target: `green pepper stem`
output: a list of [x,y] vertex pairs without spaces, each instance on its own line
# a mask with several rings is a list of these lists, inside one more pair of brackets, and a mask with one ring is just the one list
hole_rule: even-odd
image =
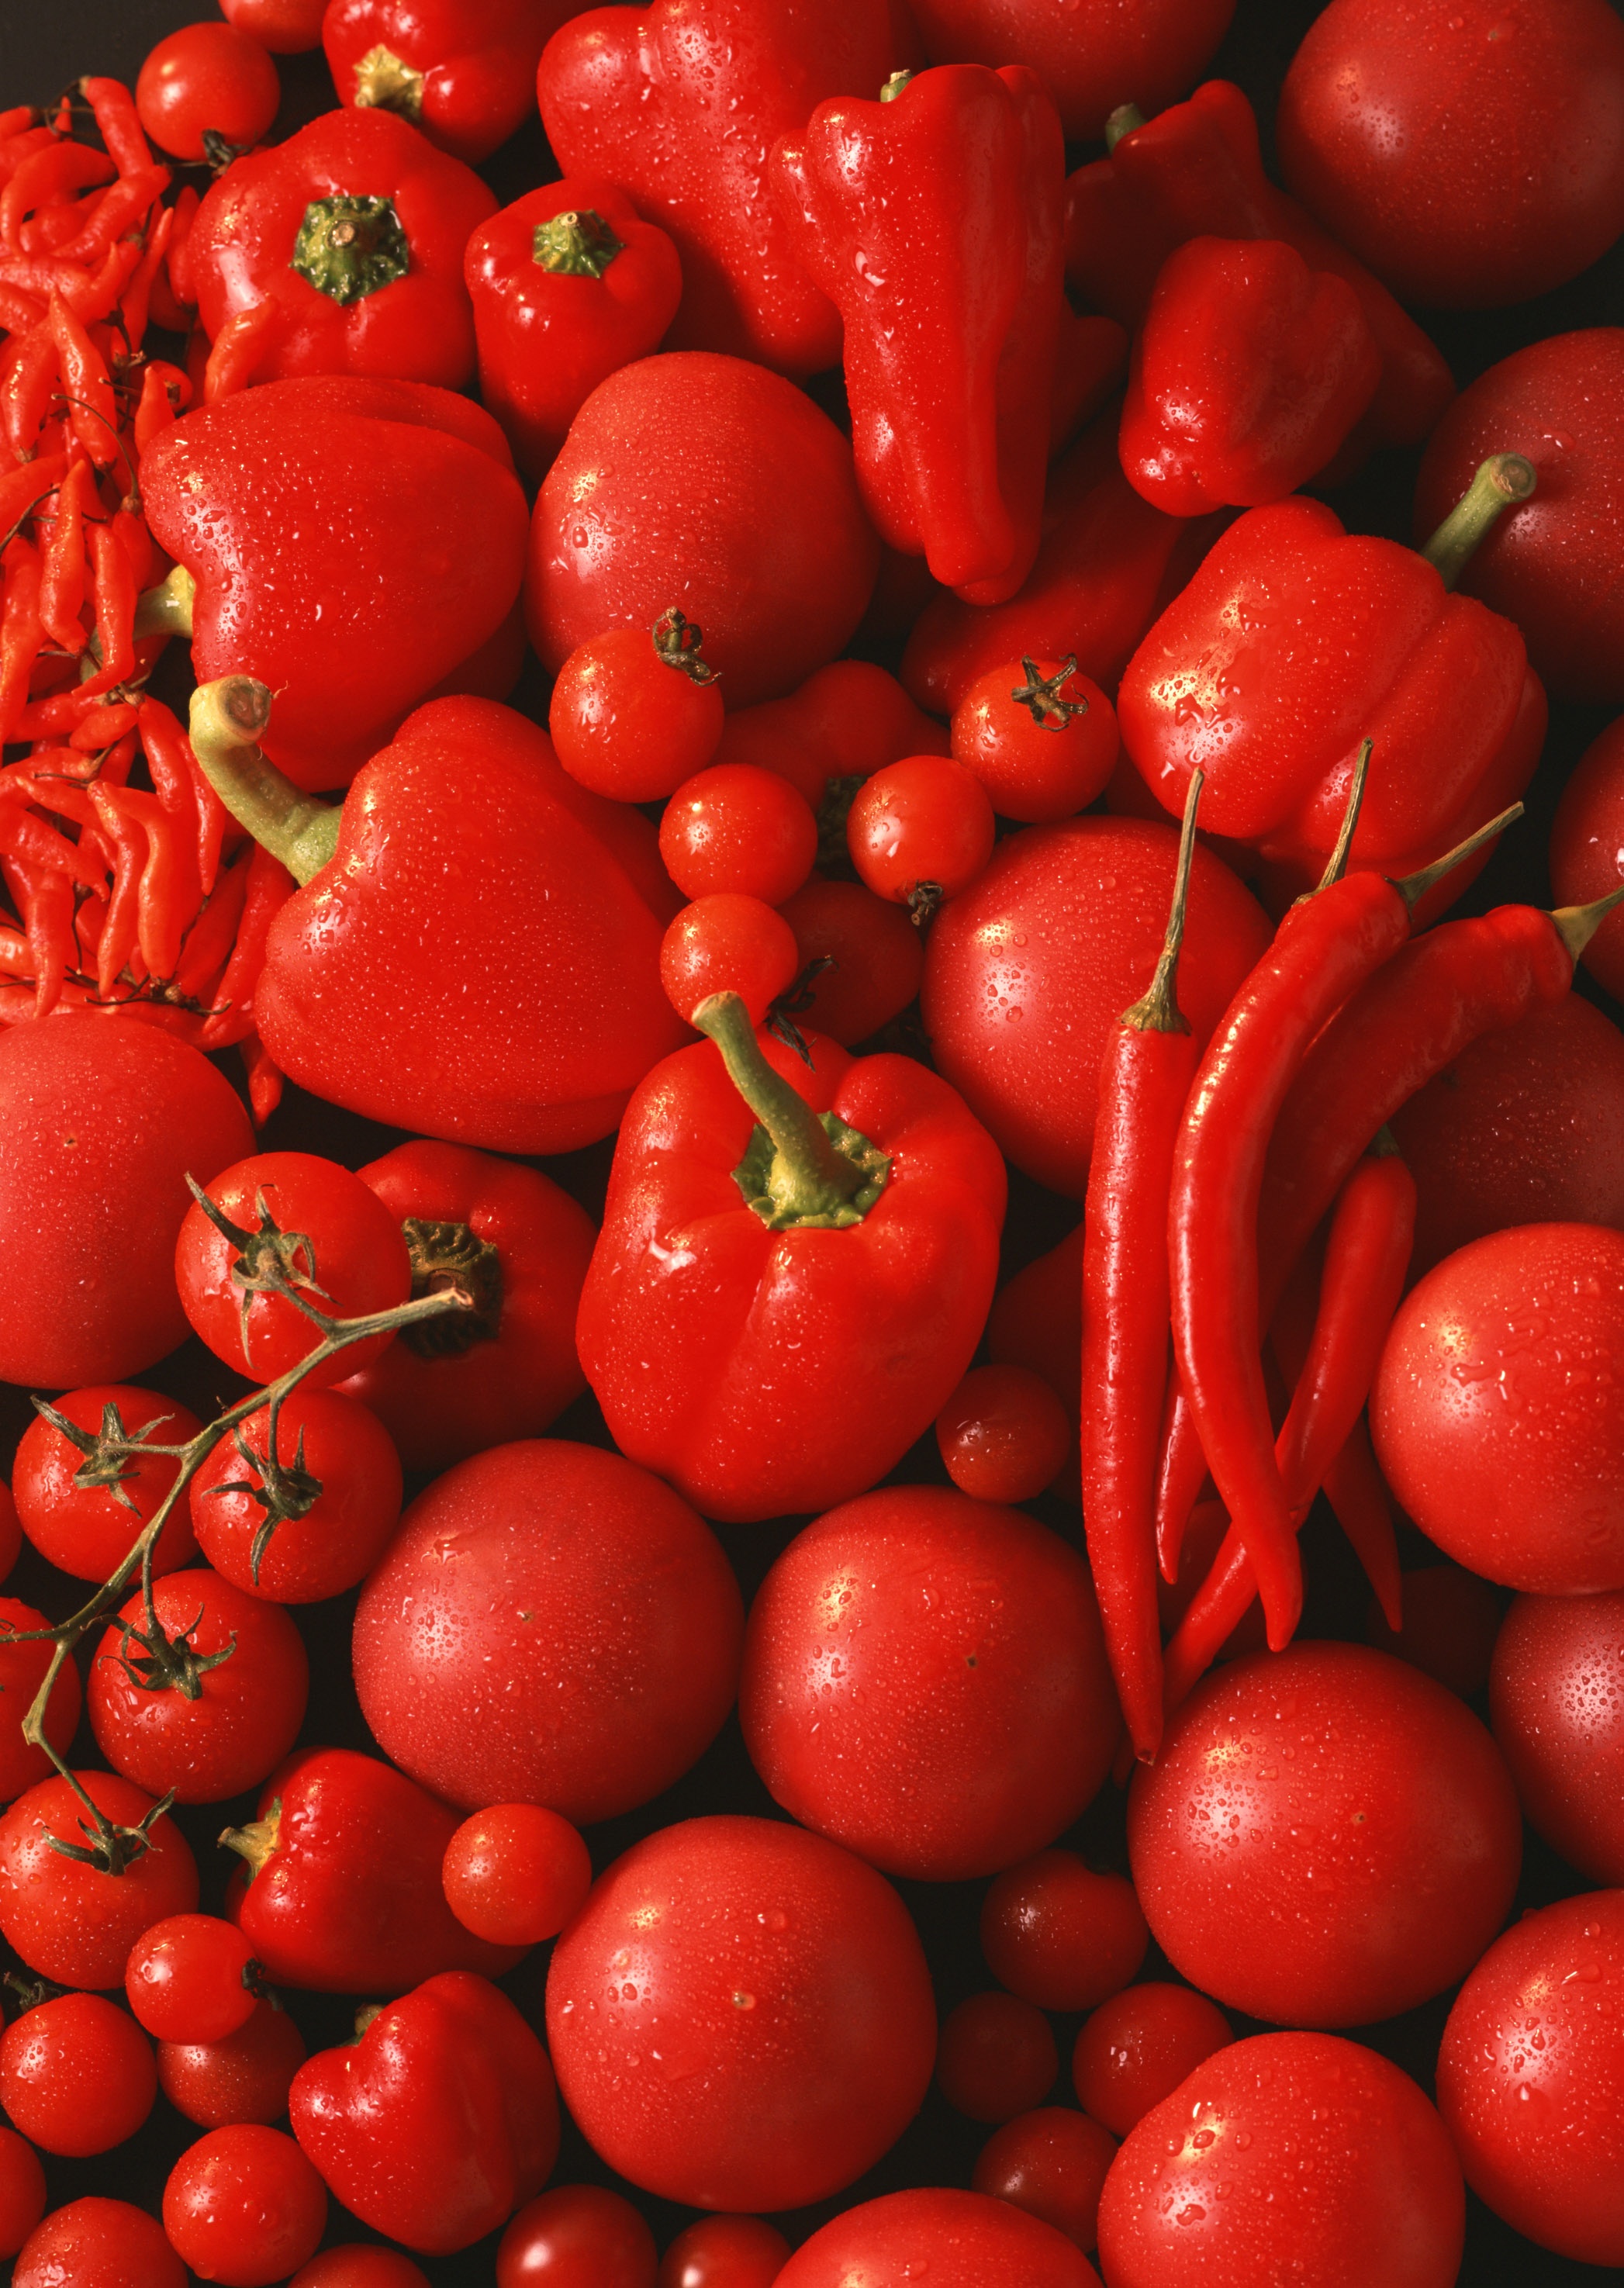
[[1612,911],[1624,901],[1624,882],[1614,890],[1587,904],[1554,910],[1549,917],[1573,961],[1576,964],[1586,947]]
[[852,1197],[864,1185],[865,1172],[837,1150],[823,1126],[795,1089],[776,1072],[762,1053],[746,1005],[737,992],[725,991],[709,996],[693,1011],[690,1022],[718,1046],[730,1079],[772,1143],[776,1156],[771,1187],[773,1196],[802,1219],[823,1213]]
[[1362,743],[1355,766],[1351,787],[1337,841],[1320,881],[1312,895],[1327,889],[1341,879],[1346,870],[1352,840],[1361,809],[1374,741],[1367,737]]
[[139,596],[132,635],[137,641],[157,634],[192,636],[195,580],[189,571],[178,562],[163,582]]
[[191,700],[189,731],[193,751],[202,772],[232,815],[303,885],[329,862],[337,850],[341,808],[305,794],[261,753],[257,742],[270,720],[272,695],[266,686],[248,676],[224,677],[197,688]]
[[1467,860],[1486,843],[1494,839],[1524,814],[1525,806],[1519,801],[1508,807],[1431,864],[1392,883],[1412,914],[1422,897],[1435,883]]
[[1478,544],[1504,510],[1528,499],[1535,490],[1538,475],[1533,465],[1521,455],[1507,452],[1492,456],[1481,464],[1466,495],[1439,526],[1421,552],[1438,572],[1446,590],[1454,591]]
[[1108,154],[1113,153],[1120,140],[1146,123],[1145,115],[1131,102],[1118,107],[1109,115],[1105,123],[1104,136]]
[[1135,1030],[1189,1034],[1191,1028],[1179,1009],[1176,994],[1176,973],[1185,923],[1189,884],[1195,841],[1195,824],[1205,775],[1198,768],[1193,771],[1187,790],[1176,864],[1174,894],[1163,947],[1151,986],[1143,998],[1122,1013],[1120,1023]]

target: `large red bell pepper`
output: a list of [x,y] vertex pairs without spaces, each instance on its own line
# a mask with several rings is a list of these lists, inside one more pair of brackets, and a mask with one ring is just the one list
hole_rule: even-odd
[[339,99],[348,106],[384,107],[411,122],[438,147],[476,166],[535,114],[534,77],[546,39],[574,12],[574,0],[329,0],[321,20],[321,43]]

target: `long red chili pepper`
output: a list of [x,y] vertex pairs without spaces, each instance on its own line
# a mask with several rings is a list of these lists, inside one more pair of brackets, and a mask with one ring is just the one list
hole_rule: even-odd
[[63,393],[69,407],[70,426],[98,469],[108,467],[118,456],[117,422],[118,409],[107,364],[79,318],[59,293],[52,293],[47,322],[58,349]]
[[151,147],[140,125],[132,94],[124,83],[107,77],[85,76],[79,81],[80,92],[91,106],[101,138],[121,176],[131,176],[152,166]]
[[76,459],[59,488],[49,523],[43,514],[36,516],[36,528],[44,528],[37,610],[44,633],[63,650],[75,655],[83,650],[89,638],[78,617],[85,592],[87,563],[83,528],[83,512],[94,492],[93,473],[87,461]]
[[265,964],[265,941],[271,922],[296,886],[291,874],[268,852],[256,844],[249,878],[245,905],[232,956],[214,993],[218,1013],[211,1015],[204,1025],[202,1045],[210,1050],[246,1039],[254,1031],[253,994]]
[[1151,1761],[1160,1744],[1162,1720],[1161,1652],[1156,1596],[1152,1498],[1159,1423],[1169,1357],[1169,1297],[1165,1230],[1174,1146],[1196,1061],[1195,1040],[1177,1005],[1176,984],[1202,774],[1192,777],[1184,818],[1173,902],[1162,954],[1146,997],[1124,1011],[1104,1053],[1085,1212],[1082,1267],[1081,1490],[1088,1547],[1112,1671],[1136,1756]]

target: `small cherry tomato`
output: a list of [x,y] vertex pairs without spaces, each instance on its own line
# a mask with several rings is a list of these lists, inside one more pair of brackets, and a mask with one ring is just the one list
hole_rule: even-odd
[[442,1876],[448,1903],[463,1927],[495,1945],[527,1947],[556,1936],[585,1900],[592,1880],[590,1855],[577,1829],[559,1815],[536,1804],[496,1805],[477,1813],[458,1828],[447,1845]]
[[12,2128],[0,2128],[0,2257],[14,2257],[44,2216],[47,2194],[44,2171],[32,2147]]
[[1492,1726],[1531,1825],[1572,1865],[1594,1882],[1624,1885],[1624,1590],[1587,1597],[1518,1596],[1507,1614],[1493,1648],[1489,1697]]
[[1030,1501],[1052,1483],[1066,1462],[1073,1442],[1066,1410],[1051,1387],[1035,1372],[1018,1366],[989,1365],[971,1370],[936,1418],[936,1437],[945,1467],[956,1488],[977,1499],[1009,1505]]
[[116,2288],[188,2288],[189,2274],[159,2223],[144,2211],[121,2200],[90,2196],[46,2215],[25,2241],[12,2275],[12,2288],[64,2288],[67,2283],[116,2283]]
[[289,1604],[318,1601],[355,1586],[381,1555],[399,1521],[402,1485],[401,1464],[387,1430],[358,1398],[297,1385],[279,1409],[276,1466],[270,1467],[268,1407],[247,1417],[200,1467],[188,1490],[198,1545],[219,1576],[250,1596]]
[[0,2100],[14,2126],[36,2145],[54,2155],[82,2158],[108,2151],[136,2133],[148,2117],[158,2091],[152,2046],[130,2014],[98,1994],[67,1993],[28,2010],[0,2037]]
[[[175,1275],[188,1320],[218,1357],[252,1379],[267,1382],[287,1372],[317,1347],[320,1331],[285,1292],[269,1291],[266,1281],[280,1281],[330,1318],[357,1316],[389,1310],[408,1299],[411,1279],[409,1258],[400,1226],[361,1180],[335,1163],[308,1153],[261,1153],[227,1168],[207,1188],[213,1214],[194,1201],[183,1224],[176,1249]],[[305,1379],[304,1387],[321,1386],[353,1373],[393,1339],[389,1330],[345,1347]]]
[[137,80],[134,100],[141,125],[154,143],[178,158],[199,162],[208,156],[203,139],[207,131],[239,151],[258,144],[273,125],[281,102],[281,83],[265,42],[229,21],[189,23],[161,41],[147,54]]
[[690,2225],[669,2246],[660,2266],[655,2288],[772,2288],[790,2253],[789,2244],[775,2228],[758,2218],[733,2215],[712,2215]]
[[544,2284],[544,2288],[656,2288],[656,2247],[647,2224],[632,2204],[606,2187],[582,2184],[555,2187],[520,2207],[505,2230],[496,2252],[495,2288],[531,2288],[531,2284]]
[[[13,1481],[19,1515],[26,1536],[49,1561],[77,1578],[102,1581],[110,1576],[162,1504],[178,1474],[179,1459],[169,1455],[116,1450],[126,1441],[139,1448],[187,1445],[204,1426],[185,1408],[158,1393],[123,1385],[99,1385],[65,1394],[52,1408],[78,1434],[71,1437],[44,1413],[37,1414],[19,1442]],[[179,1501],[170,1512],[154,1550],[152,1570],[158,1577],[190,1563],[196,1553],[186,1503]]]
[[342,2244],[318,2253],[295,2275],[288,2288],[430,2288],[422,2269],[401,2252],[370,2244]]
[[211,2129],[241,2123],[273,2124],[287,2115],[290,2081],[306,2056],[305,2044],[293,2020],[267,1998],[257,2001],[249,2018],[234,2033],[207,2043],[186,2044],[160,2040],[157,2050],[158,2083],[165,2097],[179,2114],[202,2127]]
[[788,921],[758,899],[719,892],[693,902],[678,913],[667,930],[660,951],[661,981],[674,1009],[686,1021],[701,1001],[724,989],[739,993],[757,1026],[764,1021],[770,1004],[792,983],[801,965],[795,935]]
[[[6,1802],[48,1777],[54,1768],[44,1751],[30,1744],[21,1736],[20,1719],[31,1704],[43,1681],[53,1654],[52,1643],[44,1639],[20,1643],[9,1641],[16,1635],[48,1627],[45,1617],[20,1600],[0,1598],[0,1689],[5,1708],[16,1712],[15,1720],[0,1724],[0,1802]],[[82,1692],[77,1669],[72,1658],[64,1661],[48,1703],[44,1729],[58,1755],[65,1755],[76,1730]]]
[[793,932],[803,972],[821,962],[828,965],[806,976],[794,1005],[794,1013],[805,1024],[852,1049],[872,1036],[909,1005],[917,995],[923,965],[923,937],[904,911],[858,883],[813,877],[780,908]]
[[702,632],[671,610],[648,628],[613,627],[577,646],[558,670],[547,724],[559,761],[573,778],[594,792],[633,804],[665,798],[709,763],[723,735],[724,703],[717,679],[701,661]]
[[1058,2070],[1058,2055],[1052,2030],[1042,2012],[1011,1994],[993,1990],[968,1997],[950,2012],[940,2030],[936,2070],[938,2086],[949,2105],[972,2120],[1000,2125],[1034,2109],[1049,2094]]
[[993,854],[996,828],[992,804],[975,774],[949,758],[930,755],[903,759],[877,771],[855,795],[847,819],[847,844],[853,865],[866,886],[878,896],[927,910],[967,889],[985,870]]
[[1489,1680],[1491,1661],[1501,1619],[1501,1600],[1486,1582],[1454,1565],[1436,1565],[1405,1572],[1401,1580],[1402,1629],[1393,1633],[1377,1600],[1373,1599],[1367,1610],[1364,1635],[1367,1643],[1422,1670],[1464,1700],[1473,1699]]
[[810,806],[788,780],[773,772],[745,764],[728,764],[706,768],[676,788],[663,814],[660,830],[660,853],[669,873],[687,898],[697,899],[717,892],[749,895],[776,908],[804,884],[818,850],[818,823]]
[[177,1825],[148,1795],[119,1775],[83,1769],[74,1776],[103,1818],[112,1824],[123,1868],[116,1876],[107,1871],[103,1856],[91,1865],[51,1848],[51,1836],[84,1848],[96,1849],[83,1802],[67,1780],[57,1776],[26,1791],[0,1819],[0,1930],[28,1966],[61,1985],[107,1990],[122,1987],[129,1952],[146,1930],[168,1916],[196,1911],[198,1872],[189,1847]]
[[132,1948],[125,1971],[125,1990],[133,2014],[148,2033],[165,2042],[189,2044],[218,2042],[243,2025],[257,2006],[250,1945],[234,1926],[211,1915],[190,1914],[170,1918],[151,1927]]
[[1054,822],[1081,811],[1105,790],[1115,765],[1120,740],[1114,710],[1100,687],[1077,671],[1074,655],[1066,661],[1017,659],[979,676],[955,708],[950,727],[953,759],[974,772],[1000,816],[1027,822]]
[[1168,2097],[1203,2061],[1234,2039],[1229,2022],[1212,2002],[1192,1989],[1157,1981],[1125,1988],[1094,2009],[1078,2034],[1072,2062],[1073,2086],[1087,2113],[1119,2137],[1125,2137],[1145,2115]]
[[203,2277],[229,2288],[270,2288],[313,2255],[325,2227],[329,2198],[321,2177],[291,2137],[260,2125],[235,2125],[209,2132],[184,2152],[168,2176],[162,2200],[163,2229],[178,2254]]
[[1073,2012],[1090,2009],[1134,1979],[1143,1961],[1150,1934],[1131,1885],[1121,1875],[1096,1873],[1071,1851],[1047,1850],[1009,1869],[994,1879],[982,1905],[979,1934],[983,1954],[994,1977],[1009,1990],[1045,2010]]
[[971,2181],[972,2189],[1008,2202],[1060,2232],[1086,2252],[1096,2245],[1100,2195],[1117,2148],[1115,2139],[1096,2121],[1069,2108],[1044,2107],[1018,2116],[996,2130],[977,2157]]

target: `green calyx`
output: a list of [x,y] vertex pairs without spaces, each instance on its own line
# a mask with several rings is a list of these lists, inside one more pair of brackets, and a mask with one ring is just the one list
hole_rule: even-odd
[[565,211],[535,226],[533,238],[533,261],[549,274],[600,279],[626,246],[609,225],[594,209]]
[[309,203],[297,236],[290,266],[315,289],[343,306],[400,280],[410,267],[410,246],[392,200],[383,196],[337,195]]
[[426,75],[408,64],[381,43],[366,52],[355,66],[353,101],[358,107],[377,107],[390,110],[416,124],[421,122]]
[[413,1299],[457,1287],[472,1299],[471,1310],[426,1321],[402,1330],[400,1339],[422,1358],[432,1359],[460,1355],[479,1341],[495,1339],[500,1325],[503,1291],[501,1259],[495,1245],[479,1237],[466,1223],[407,1217],[401,1223],[411,1266]]
[[692,1013],[691,1022],[717,1044],[733,1083],[759,1123],[733,1177],[747,1206],[771,1229],[846,1228],[862,1220],[884,1190],[891,1169],[890,1156],[831,1112],[815,1116],[793,1087],[770,1065],[760,1048],[744,1002],[735,992],[710,995]]

